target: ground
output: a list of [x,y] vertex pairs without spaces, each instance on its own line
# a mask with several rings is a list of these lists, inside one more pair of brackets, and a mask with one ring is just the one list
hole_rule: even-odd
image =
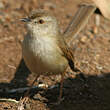
[[[33,89],[31,92],[31,97],[28,104],[27,103],[26,109],[35,110],[85,110],[83,109],[92,110],[110,110],[110,70],[110,27],[110,21],[106,20],[100,13],[94,13],[84,28],[78,35],[76,39],[73,43],[73,47],[75,48],[74,54],[75,58],[75,66],[80,69],[82,73],[85,77],[85,80],[81,78],[81,76],[76,73],[71,72],[69,68],[66,74],[64,82],[63,91],[63,101],[58,105],[51,104],[56,101],[59,94],[59,86],[54,87],[50,89],[41,88]],[[31,74],[31,73],[27,68],[24,63],[22,58],[22,54],[21,43],[26,33],[25,27],[23,23],[19,19],[28,15],[29,12],[34,9],[41,8],[51,10],[60,22],[60,27],[62,31],[68,26],[68,24],[78,8],[78,4],[88,2],[90,3],[92,1],[83,0],[21,0],[0,0],[0,98],[14,99],[18,102],[25,92],[19,91],[12,92],[11,90],[28,87],[34,79],[35,75]],[[55,85],[59,85],[60,79],[60,75],[55,76],[40,76],[39,80],[35,83],[45,84],[49,86]],[[0,101],[0,110],[17,110],[18,105],[14,102],[10,102]],[[36,99],[39,98],[40,100]],[[11,91],[11,93],[8,92]]]

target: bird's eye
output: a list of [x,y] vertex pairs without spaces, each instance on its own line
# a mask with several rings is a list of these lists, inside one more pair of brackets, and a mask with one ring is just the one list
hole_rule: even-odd
[[38,21],[33,22],[36,24],[37,22]]
[[45,23],[44,22],[44,20],[40,19],[38,22],[41,24]]

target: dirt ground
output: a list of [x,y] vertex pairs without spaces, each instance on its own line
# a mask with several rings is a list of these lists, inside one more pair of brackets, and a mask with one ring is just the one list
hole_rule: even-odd
[[[85,76],[86,80],[84,80],[76,73],[71,72],[69,68],[65,77],[63,89],[63,96],[64,100],[58,105],[51,104],[56,101],[59,94],[59,86],[49,89],[42,88],[42,89],[38,88],[31,90],[31,97],[28,104],[27,103],[26,109],[33,110],[86,110],[84,109],[91,110],[110,110],[110,52],[110,21],[106,20],[103,16],[96,12],[100,11],[96,11],[89,20],[88,23],[82,31],[78,34],[77,39],[73,42],[73,46],[75,49],[74,56],[75,54],[75,63],[76,67],[80,69],[84,76]],[[51,10],[60,22],[60,26],[62,31],[66,28],[72,17],[75,13],[78,7],[78,4],[90,1],[84,0],[27,0],[0,0],[0,98],[14,99],[18,102],[22,96],[23,98],[24,92],[19,91],[11,92],[16,89],[29,87],[29,86],[34,79],[35,75],[31,74],[31,73],[27,68],[24,63],[22,59],[22,51],[20,41],[22,41],[26,32],[24,24],[18,19],[27,16],[30,11],[34,9],[41,8],[48,10]],[[39,80],[36,83],[49,85],[49,87],[53,85],[59,85],[60,79],[60,75],[55,76],[40,76]],[[0,101],[0,110],[16,110],[18,105],[14,102],[10,102]]]

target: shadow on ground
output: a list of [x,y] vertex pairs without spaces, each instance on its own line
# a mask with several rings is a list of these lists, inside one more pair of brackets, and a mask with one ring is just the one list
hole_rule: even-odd
[[24,62],[23,59],[22,59],[15,73],[14,78],[9,82],[11,83],[0,83],[0,88],[4,91],[0,91],[0,97],[11,98],[15,98],[19,99],[20,98],[16,98],[22,94],[18,95],[20,94],[8,94],[5,92],[9,89],[12,89],[24,87],[27,87],[27,78],[31,72],[29,71]]
[[[101,78],[94,76],[89,76],[85,82],[78,77],[77,77],[74,79],[69,78],[65,80],[63,90],[64,88],[64,92],[63,95],[64,99],[60,105],[56,106],[51,106],[50,104],[48,105],[51,110],[62,110],[60,109],[64,108],[64,110],[86,110],[84,109],[93,110],[109,110],[110,108],[110,103],[109,105],[110,99],[110,84],[109,86],[110,80],[110,75],[106,75],[108,76],[100,77]],[[51,102],[55,99],[52,97],[57,95],[55,94],[59,92],[57,91],[59,90],[54,90],[52,91],[48,90],[45,97]]]
[[[57,98],[59,94],[59,87],[57,87],[52,89],[44,90],[40,90],[42,91],[40,95],[46,99],[46,102],[44,99],[44,101],[42,100],[41,102],[46,104],[49,109],[50,107],[50,110],[61,110],[63,107],[63,110],[74,110],[72,109],[78,110],[82,110],[86,109],[91,110],[106,110],[110,109],[110,104],[109,106],[110,98],[110,73],[106,74],[108,75],[102,77],[92,76],[88,76],[85,81],[81,79],[81,78],[78,74],[75,79],[69,78],[65,79],[64,81],[63,92],[63,96],[64,100],[60,104],[56,106],[57,105],[52,105],[50,104],[56,102]],[[1,88],[4,88],[4,91],[1,91],[0,96],[0,97],[9,98],[16,98],[18,101],[23,94],[18,93],[14,94],[6,94],[5,92],[6,88],[10,86],[12,88],[26,87],[27,85],[27,80],[26,80],[30,72],[29,71],[24,64],[23,60],[21,60],[21,62],[15,74],[15,76],[12,81],[8,84],[2,83],[0,85]],[[33,95],[32,100],[37,101],[35,100],[37,99],[33,98],[36,93],[37,95],[38,90],[35,90],[35,89],[31,91],[32,97]]]

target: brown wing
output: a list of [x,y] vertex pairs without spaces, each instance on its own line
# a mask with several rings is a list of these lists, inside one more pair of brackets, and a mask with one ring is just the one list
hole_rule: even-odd
[[63,51],[63,55],[65,56],[68,61],[69,65],[72,70],[76,72],[81,70],[77,70],[79,69],[75,68],[74,63],[74,54],[72,48],[70,48],[61,35],[62,38],[59,39],[59,44],[58,44],[62,51]]
[[[95,5],[87,4],[82,4],[79,8],[75,15],[74,15],[72,20],[68,26],[67,28],[62,35],[62,38],[58,39],[60,40],[59,43],[60,43],[59,45],[61,49],[62,50],[64,55],[66,58],[67,60],[68,58],[69,65],[73,71],[80,71],[74,67],[74,54],[72,49],[69,45],[71,41],[72,42],[75,37],[81,30],[85,25],[90,17],[94,11],[95,11],[96,7]],[[67,43],[68,41],[68,45]]]

